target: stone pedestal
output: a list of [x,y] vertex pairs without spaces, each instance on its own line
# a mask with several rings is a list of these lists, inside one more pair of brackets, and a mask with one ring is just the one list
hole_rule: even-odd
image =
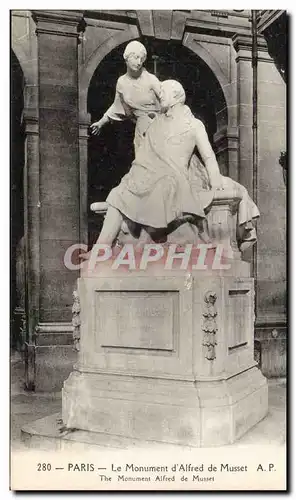
[[[222,445],[232,443],[263,418],[268,411],[267,384],[254,359],[254,286],[247,263],[241,262],[235,240],[236,214],[239,199],[229,197],[230,193],[222,192],[214,199],[208,218],[209,232],[217,243],[232,247],[234,258],[222,269],[182,270],[181,266],[166,270],[165,266],[149,267],[141,271],[139,266],[130,271],[125,264],[116,270],[106,263],[99,263],[94,270],[89,270],[87,262],[78,281],[78,294],[80,299],[80,349],[77,363],[63,387],[63,421],[66,427],[128,438],[197,447]],[[180,263],[180,255],[175,258]]]
[[68,427],[133,438],[200,447],[232,443],[265,416],[267,412],[267,385],[253,358],[253,280],[249,278],[213,275],[198,273],[186,275],[168,270],[167,275],[153,277],[146,274],[83,277],[78,280],[81,312],[81,334],[79,360],[63,388],[63,422]]

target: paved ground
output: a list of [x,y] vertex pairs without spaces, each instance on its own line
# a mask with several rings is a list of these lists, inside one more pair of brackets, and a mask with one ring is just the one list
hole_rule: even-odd
[[[11,439],[13,448],[19,448],[23,446],[21,442],[21,428],[24,424],[32,422],[38,419],[61,411],[61,393],[35,393],[25,391],[23,386],[24,382],[24,365],[18,354],[13,354],[11,361]],[[273,445],[284,445],[286,438],[286,382],[282,379],[271,379],[269,382],[269,413],[266,418],[247,433],[236,444]]]
[[11,423],[10,427],[11,431],[11,444],[13,448],[17,448],[21,447],[21,429],[24,424],[29,423],[35,420],[60,411],[61,409],[61,392],[57,393],[37,393],[26,391],[24,388],[24,365],[19,355],[16,352],[11,359]]

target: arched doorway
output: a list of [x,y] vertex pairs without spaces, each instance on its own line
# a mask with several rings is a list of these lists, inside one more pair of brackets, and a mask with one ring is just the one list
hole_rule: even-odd
[[[207,64],[188,48],[177,42],[147,38],[142,40],[147,50],[147,60],[145,64],[148,71],[156,74],[160,80],[173,79],[180,81],[186,91],[187,103],[195,116],[204,122],[211,142],[214,148],[214,136],[218,128],[219,110],[224,109],[225,128],[227,124],[227,107],[223,92],[217,79]],[[134,157],[133,144],[134,125],[127,120],[124,124],[119,122],[105,125],[99,137],[90,137],[88,151],[88,208],[94,201],[104,201],[111,189],[117,185],[123,176],[129,169]],[[87,110],[91,117],[92,122],[98,120],[112,103],[114,98],[116,83],[119,76],[125,73],[126,69],[123,54],[126,43],[116,47],[101,61],[93,75],[89,86],[87,104]],[[89,244],[92,245],[98,234],[98,217],[89,212]]]
[[25,308],[24,287],[25,272],[24,265],[24,189],[23,180],[24,158],[25,158],[24,149],[25,139],[22,121],[22,117],[24,105],[23,95],[24,83],[24,76],[19,62],[13,51],[11,51],[11,140],[11,159],[10,182],[11,196],[10,200],[11,220],[10,242],[11,246],[11,263],[10,267],[11,285],[10,310],[11,326],[11,346],[14,350],[20,348],[22,344],[21,331]]

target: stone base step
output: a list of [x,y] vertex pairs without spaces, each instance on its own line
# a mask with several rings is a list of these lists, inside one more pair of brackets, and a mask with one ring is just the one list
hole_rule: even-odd
[[[62,421],[62,417],[61,413],[56,413],[37,420],[29,424],[23,425],[21,435],[22,441],[28,448],[48,450],[53,450],[96,451],[100,448],[117,449],[131,449],[148,448],[156,448],[160,450],[180,450],[180,446],[163,443],[147,441],[102,433],[72,429],[65,429]],[[190,450],[192,448],[187,445],[182,448]]]

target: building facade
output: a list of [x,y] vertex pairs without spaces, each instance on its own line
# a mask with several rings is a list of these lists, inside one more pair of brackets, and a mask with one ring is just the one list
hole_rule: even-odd
[[[11,72],[11,123],[11,200],[12,232],[11,295],[12,347],[25,350],[26,384],[29,389],[44,390],[59,389],[70,371],[75,358],[72,343],[72,296],[78,273],[64,267],[64,253],[70,245],[78,243],[91,244],[98,232],[98,222],[89,211],[90,202],[103,200],[126,172],[132,160],[132,126],[108,126],[97,140],[89,137],[89,124],[97,120],[113,101],[116,79],[126,70],[122,56],[126,43],[139,38],[148,50],[147,67],[161,79],[176,78],[185,86],[188,103],[196,116],[204,121],[222,172],[245,186],[259,207],[261,215],[258,225],[258,242],[255,250],[244,256],[252,265],[256,286],[256,308],[255,338],[256,354],[266,376],[283,376],[285,372],[286,338],[286,189],[280,157],[286,150],[286,76],[282,37],[286,34],[285,11],[256,11],[256,55],[252,35],[251,11],[172,10],[146,11],[53,11],[12,11]],[[256,65],[256,82],[257,99],[254,106],[254,65]],[[256,130],[256,149],[254,153],[254,126]]]

